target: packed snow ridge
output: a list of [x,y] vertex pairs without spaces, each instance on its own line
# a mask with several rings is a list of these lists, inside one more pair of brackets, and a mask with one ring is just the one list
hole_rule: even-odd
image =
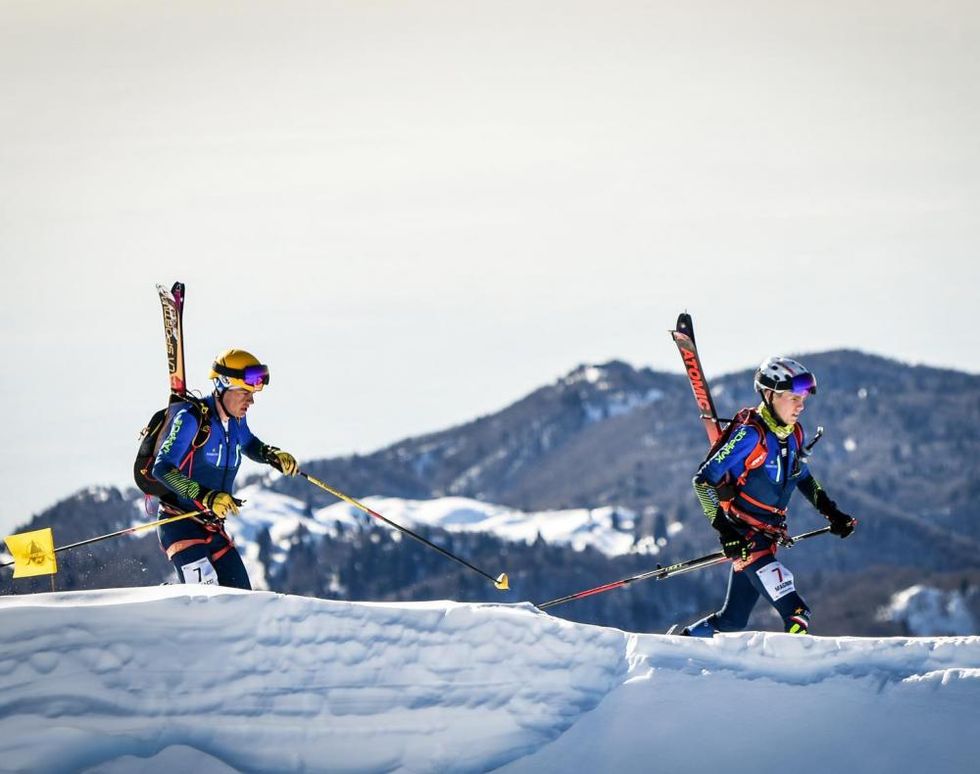
[[703,640],[622,631],[572,623],[522,605],[339,602],[209,587],[167,586],[151,588],[17,596],[0,598],[0,768],[7,771],[171,772],[175,771],[524,772],[786,771],[975,771],[980,749],[975,727],[980,697],[980,637],[860,639],[744,633]]

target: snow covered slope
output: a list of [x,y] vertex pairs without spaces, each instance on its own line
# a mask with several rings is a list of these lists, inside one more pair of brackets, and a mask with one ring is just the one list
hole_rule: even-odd
[[980,742],[974,731],[980,698],[980,638],[892,639],[825,638],[749,633],[704,641],[583,626],[552,617],[527,607],[438,603],[347,603],[215,588],[176,586],[0,598],[0,768],[7,771],[374,771],[641,772],[707,769],[709,764],[731,771],[975,771]]
[[[552,545],[566,545],[579,552],[589,546],[608,556],[630,554],[657,555],[683,527],[677,521],[666,526],[667,537],[636,539],[634,535],[635,514],[630,509],[607,507],[527,512],[504,506],[461,497],[447,497],[423,500],[370,496],[362,499],[363,504],[402,526],[413,529],[423,526],[458,533],[487,533],[505,541],[530,544],[539,538]],[[240,489],[236,494],[246,501],[240,517],[228,521],[228,526],[243,554],[254,588],[268,589],[268,568],[259,561],[258,538],[267,529],[274,549],[270,562],[277,565],[286,559],[291,541],[301,527],[310,535],[343,538],[345,532],[363,525],[377,525],[382,523],[343,501],[308,513],[305,504],[298,499],[274,492],[257,483]],[[134,502],[134,524],[146,520],[141,499]]]
[[[393,497],[371,496],[360,500],[363,504],[397,523],[410,528],[421,526],[440,528],[452,532],[479,532],[492,534],[506,541],[532,543],[539,537],[554,545],[569,545],[575,550],[592,547],[609,556],[617,556],[629,553],[657,554],[660,548],[652,541],[636,542],[633,535],[635,515],[630,509],[607,507],[528,512],[464,497],[445,497],[426,500],[413,500]],[[312,520],[302,517],[305,503],[254,484],[238,490],[237,495],[247,501],[240,518],[227,523],[245,539],[250,538],[249,523],[255,527],[276,525],[281,534],[294,531],[300,522],[313,533],[336,530],[377,521],[343,501],[315,511]],[[671,535],[683,528],[678,522],[667,527]]]

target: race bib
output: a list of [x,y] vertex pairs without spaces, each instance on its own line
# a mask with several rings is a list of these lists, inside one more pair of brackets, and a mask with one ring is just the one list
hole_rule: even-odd
[[796,590],[792,573],[784,566],[780,562],[776,561],[760,569],[756,573],[765,588],[767,594],[773,602]]
[[207,557],[185,564],[181,566],[181,572],[185,584],[219,585],[216,571]]

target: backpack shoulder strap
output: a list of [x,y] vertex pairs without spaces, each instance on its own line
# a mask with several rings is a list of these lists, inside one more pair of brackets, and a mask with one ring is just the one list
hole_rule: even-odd
[[206,443],[210,436],[211,431],[210,424],[211,412],[210,408],[205,400],[191,395],[184,395],[184,402],[188,404],[192,413],[198,421],[198,429],[192,444],[192,448],[199,449]]
[[793,433],[797,443],[797,452],[802,452],[804,446],[805,434],[802,426],[798,421],[794,427]]
[[745,459],[745,470],[739,482],[743,481],[748,472],[763,465],[768,455],[767,440],[768,429],[755,408],[745,408],[737,416],[743,424],[753,427],[759,436],[756,446]]
[[168,414],[175,404],[182,404],[198,422],[198,427],[195,437],[192,442],[192,449],[199,449],[206,443],[210,435],[210,420],[211,410],[205,399],[186,393],[181,394],[171,393],[170,401],[166,410]]
[[724,429],[719,437],[711,447],[705,458],[705,462],[709,459],[730,440],[734,430],[740,426],[747,425],[757,430],[760,439],[754,451],[750,454],[750,458],[756,456],[760,445],[763,451],[763,461],[765,457],[765,427],[754,408],[747,407],[738,411]]

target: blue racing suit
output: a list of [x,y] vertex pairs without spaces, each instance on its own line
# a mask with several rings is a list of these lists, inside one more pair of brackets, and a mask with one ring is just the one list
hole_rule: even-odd
[[782,616],[786,632],[807,633],[811,611],[796,590],[792,573],[774,558],[780,541],[786,537],[786,510],[793,491],[798,487],[815,506],[826,497],[801,455],[803,430],[779,426],[765,406],[760,406],[755,415],[757,419],[740,424],[733,428],[726,442],[703,463],[692,482],[708,519],[723,518],[750,544],[747,558],[733,561],[725,603],[719,610],[687,628],[692,636],[710,636],[716,631],[737,631],[744,628],[759,597],[764,596]]
[[[246,419],[229,418],[226,426],[219,420],[215,396],[211,395],[205,401],[210,432],[203,439],[198,437],[199,415],[186,403],[173,403],[168,410],[167,421],[161,432],[162,442],[152,468],[152,475],[174,494],[161,498],[164,515],[205,509],[201,501],[209,491],[231,492],[243,455],[257,461],[267,462],[266,447],[249,429]],[[182,582],[209,583],[251,589],[246,569],[221,521],[192,517],[158,527],[161,545],[175,567]]]

